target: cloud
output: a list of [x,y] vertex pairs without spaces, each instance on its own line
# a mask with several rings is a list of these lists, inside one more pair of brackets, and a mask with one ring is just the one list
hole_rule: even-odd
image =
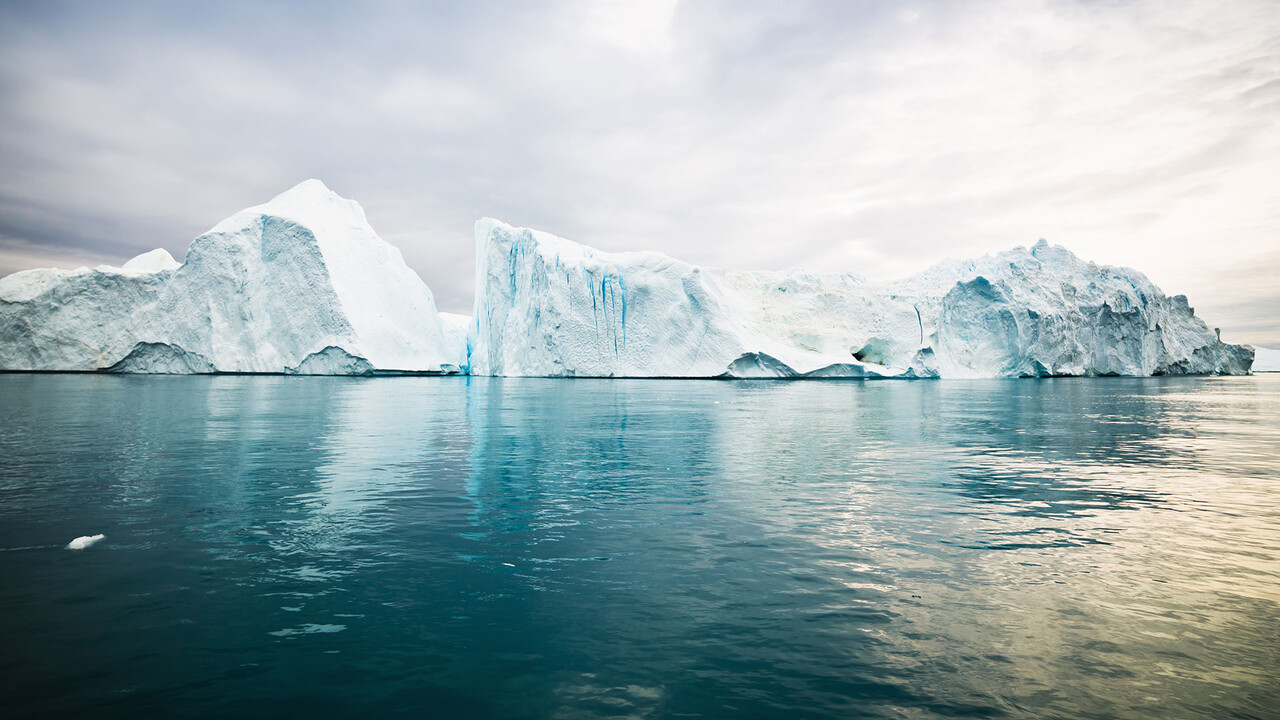
[[467,312],[472,294],[472,222],[483,215],[541,228],[609,250],[656,249],[699,263],[744,267],[855,270],[871,277],[906,274],[948,257],[997,251],[1045,237],[1098,261],[1136,266],[1172,293],[1185,292],[1230,339],[1280,338],[1270,300],[1222,273],[1202,273],[1206,257],[1276,278],[1280,208],[1280,9],[1265,0],[1207,3],[1013,1],[796,3],[686,2],[391,4],[371,9],[339,4],[209,4],[13,5],[0,12],[0,273],[44,255],[52,263],[122,259],[159,245],[180,256],[190,239],[220,219],[312,175],[362,203],[379,234],[398,245],[446,309]]

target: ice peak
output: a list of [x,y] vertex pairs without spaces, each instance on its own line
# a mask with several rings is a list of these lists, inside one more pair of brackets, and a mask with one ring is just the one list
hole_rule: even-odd
[[319,179],[308,179],[276,196],[266,203],[248,208],[215,226],[214,230],[226,230],[254,221],[259,217],[276,217],[293,221],[313,229],[323,226],[342,227],[359,227],[361,236],[375,236],[374,232],[369,225],[363,209],[358,202],[344,198],[331,190]]
[[499,228],[514,231],[513,227],[497,219],[485,216],[476,222],[474,228],[475,236],[478,240],[488,238],[493,231]]
[[314,178],[303,181],[273,198],[272,202],[284,199],[306,198],[315,199],[341,198],[321,181]]
[[121,269],[126,272],[151,273],[176,269],[181,265],[175,260],[168,251],[161,247],[139,255],[124,263]]
[[1029,252],[1031,256],[1040,262],[1064,272],[1068,269],[1079,265],[1083,262],[1073,253],[1065,247],[1058,245],[1053,245],[1041,237],[1032,247]]
[[336,211],[345,214],[359,215],[359,223],[365,223],[363,208],[355,201],[342,197],[327,187],[322,181],[313,178],[301,182],[263,204],[249,209],[265,215],[278,215],[295,219],[313,217],[318,213],[330,214]]

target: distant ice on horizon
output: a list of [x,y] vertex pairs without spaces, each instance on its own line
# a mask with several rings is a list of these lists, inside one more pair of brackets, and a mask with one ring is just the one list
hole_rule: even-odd
[[1251,370],[1256,373],[1275,373],[1280,372],[1280,349],[1276,349],[1260,347],[1255,347],[1255,359]]

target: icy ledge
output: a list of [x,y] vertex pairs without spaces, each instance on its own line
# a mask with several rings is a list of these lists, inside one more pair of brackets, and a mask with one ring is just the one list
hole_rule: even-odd
[[385,372],[455,373],[465,356],[465,341],[446,337],[430,290],[404,262],[399,251],[373,233],[359,204],[335,195],[318,180],[308,180],[262,205],[235,214],[192,242],[181,265],[162,249],[146,253],[117,268],[43,269],[20,272],[0,279],[0,369],[164,373],[212,373],[375,374]]
[[818,275],[800,271],[748,272],[697,267],[654,252],[608,254],[544,233],[486,219],[477,223],[477,292],[468,365],[474,375],[603,377],[837,377],[956,378],[1090,375],[1234,374],[1249,373],[1253,349],[1224,343],[1195,315],[1184,296],[1167,297],[1139,272],[1083,262],[1065,249],[1044,243],[970,261],[945,264],[897,282],[869,283],[853,275]]

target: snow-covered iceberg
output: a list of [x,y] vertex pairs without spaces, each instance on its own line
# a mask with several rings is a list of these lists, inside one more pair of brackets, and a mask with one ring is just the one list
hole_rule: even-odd
[[400,251],[376,236],[359,204],[336,195],[318,181],[309,179],[266,203],[235,214],[192,242],[181,265],[162,249],[146,253],[118,268],[40,269],[16,273],[0,280],[0,369],[180,373],[229,372],[249,373],[366,374],[381,372],[459,372],[465,357],[465,339],[443,327],[430,290],[403,261]]
[[820,275],[801,271],[751,272],[696,267],[654,252],[606,253],[548,234],[487,219],[477,222],[477,290],[468,364],[476,375],[623,377],[994,377],[1085,375],[1247,374],[1253,349],[1224,343],[1194,313],[1184,296],[1167,297],[1140,272],[1083,262],[1067,250],[1044,243],[966,262],[944,264],[897,282],[871,283],[853,275]]

